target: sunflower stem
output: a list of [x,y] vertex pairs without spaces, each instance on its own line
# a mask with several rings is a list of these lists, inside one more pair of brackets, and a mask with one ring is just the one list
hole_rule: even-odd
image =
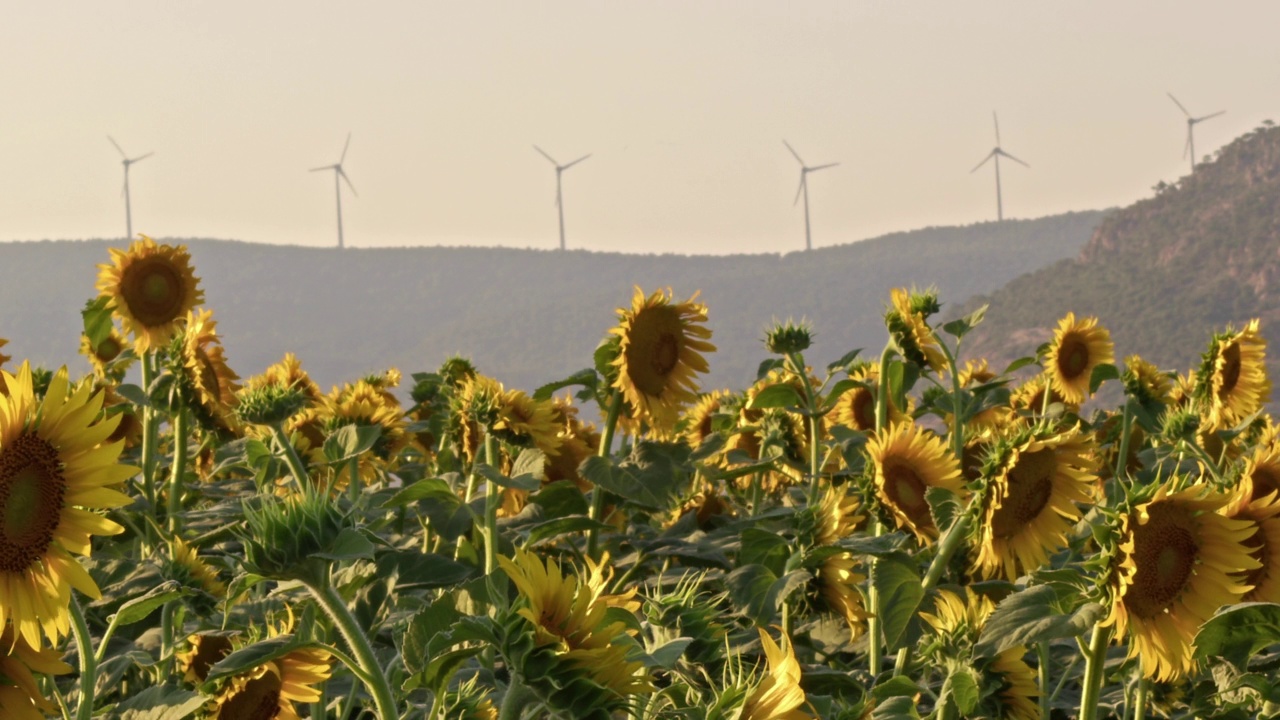
[[333,622],[346,642],[363,673],[362,680],[375,701],[379,720],[398,720],[398,710],[388,682],[365,633],[353,616],[345,603],[326,577],[322,586],[308,584],[309,591]]
[[519,720],[528,705],[528,700],[532,699],[532,694],[528,688],[521,683],[518,676],[513,674],[498,714],[498,720]]
[[187,461],[189,429],[186,408],[180,404],[172,416],[173,459],[168,489],[168,505],[167,521],[169,532],[175,535],[180,531],[180,519],[182,508],[183,478]]
[[[604,430],[597,453],[599,457],[608,459],[623,401],[618,391],[610,393],[609,407]],[[589,519],[600,523],[603,511],[605,490],[597,485],[592,492],[592,501],[589,512]],[[593,559],[598,558],[598,529],[594,525],[588,530],[587,547],[587,555]]]
[[1050,718],[1050,702],[1051,696],[1049,670],[1051,660],[1049,642],[1045,641],[1037,644],[1038,666],[1037,671],[1040,694],[1039,701],[1041,717],[1046,719]]
[[75,720],[91,720],[94,702],[97,665],[97,655],[78,599],[73,595],[69,607],[73,634],[76,642],[79,665],[79,674],[80,696]]
[[[156,438],[153,432],[156,420],[155,414],[152,408],[145,405],[141,410],[143,424],[141,457],[143,491],[154,515],[157,507],[157,498],[153,472],[154,456],[156,452]],[[153,380],[152,358],[154,354],[152,350],[142,354],[141,361],[141,382],[144,396],[147,392]]]
[[349,469],[350,476],[349,485],[349,499],[353,507],[357,505],[359,501],[361,492],[361,482],[359,468],[359,457],[353,457]]
[[1099,694],[1110,636],[1110,629],[1098,623],[1094,626],[1086,658],[1086,665],[1082,681],[1081,700],[1079,716],[1080,720],[1096,720]]
[[303,492],[309,476],[293,445],[284,431],[282,423],[272,423],[270,426],[274,439],[279,446],[292,475],[296,482],[298,491]]
[[[883,598],[874,582],[868,584],[868,592],[871,616],[868,620],[868,649],[870,673],[874,677],[880,674],[883,664],[883,639],[881,635],[881,619],[883,611]],[[892,341],[884,349],[880,357],[876,404],[876,433],[881,432],[888,424],[889,407],[888,369],[896,350]],[[880,537],[885,533],[878,512],[873,514],[872,530],[874,537]],[[874,577],[877,560],[873,555],[869,562],[869,577]]]
[[[926,572],[922,582],[922,599],[928,596],[938,585],[951,559],[959,548],[968,532],[971,511],[972,505],[957,517],[938,543],[938,549]],[[905,646],[899,650],[894,669],[894,676],[902,675],[910,661],[911,647]]]
[[1139,675],[1135,694],[1133,720],[1145,720],[1145,715],[1148,691],[1150,686],[1147,680],[1141,676],[1141,671],[1139,667],[1138,673]]
[[813,389],[810,385],[803,358],[798,352],[789,352],[786,356],[792,372],[799,378],[803,393],[810,440],[809,447],[810,481],[810,504],[817,503],[820,482],[820,464],[819,455],[821,439],[818,432],[819,428],[817,411],[818,405]]
[[961,388],[958,364],[959,342],[957,339],[957,352],[953,355],[944,341],[938,343],[945,356],[950,370],[952,387],[952,405],[953,421],[951,431],[953,452],[959,462],[963,463],[964,444],[965,440],[964,425],[960,404],[961,398]]

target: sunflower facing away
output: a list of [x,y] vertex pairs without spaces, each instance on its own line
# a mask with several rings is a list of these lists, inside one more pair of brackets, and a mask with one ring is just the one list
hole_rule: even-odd
[[783,649],[762,629],[758,629],[765,654],[767,666],[767,674],[746,700],[737,720],[806,720],[812,716],[800,709],[806,703],[806,696],[800,685],[801,669],[790,643]]
[[193,389],[200,410],[218,426],[230,429],[235,428],[238,422],[234,415],[234,410],[237,403],[236,393],[240,388],[238,381],[239,377],[227,364],[223,347],[216,331],[216,323],[210,310],[197,310],[189,314],[181,344],[181,359],[183,370]]
[[1070,404],[1081,404],[1089,394],[1091,377],[1095,367],[1114,362],[1114,351],[1109,331],[1099,326],[1097,317],[1076,318],[1073,312],[1069,312],[1059,321],[1046,358],[1049,366],[1047,371],[1053,387]]
[[115,415],[97,422],[103,398],[86,383],[70,394],[65,368],[56,372],[42,401],[34,397],[30,365],[23,363],[16,377],[2,373],[10,394],[0,399],[0,628],[9,620],[28,644],[39,649],[42,635],[54,644],[69,631],[68,607],[73,587],[93,599],[100,596],[96,585],[72,554],[89,555],[92,536],[118,534],[124,529],[94,511],[129,505],[131,498],[114,488],[136,473],[136,468],[116,464],[124,443],[104,443],[119,421]]
[[891,306],[884,319],[891,335],[907,360],[921,367],[927,367],[939,373],[946,367],[946,360],[937,337],[927,322],[927,317],[939,309],[937,295],[932,291],[921,293],[909,291],[903,288],[893,288],[891,292]]
[[1129,658],[1138,658],[1144,676],[1162,681],[1176,679],[1193,669],[1192,642],[1196,630],[1222,606],[1237,602],[1249,589],[1240,574],[1260,567],[1245,544],[1255,532],[1253,522],[1227,518],[1219,512],[1230,499],[1198,485],[1173,493],[1168,483],[1160,487],[1152,500],[1137,507],[1132,513],[1121,517],[1121,541],[1114,571],[1116,587],[1111,611],[1104,624],[1114,624],[1117,637],[1129,636]]
[[609,332],[619,337],[619,353],[614,363],[618,375],[613,385],[634,411],[634,419],[643,420],[658,430],[669,431],[674,425],[682,408],[697,399],[696,373],[705,373],[710,369],[704,354],[716,350],[709,341],[711,330],[706,327],[707,307],[696,301],[697,293],[686,302],[673,302],[671,291],[657,291],[648,297],[636,286],[630,309],[619,309],[620,324]]
[[294,353],[285,353],[281,360],[268,367],[262,374],[250,378],[246,384],[247,389],[253,390],[268,386],[275,386],[286,389],[292,388],[299,390],[310,405],[319,404],[323,395],[319,387],[302,367],[301,362]]
[[1239,332],[1231,331],[1215,336],[1204,356],[1197,380],[1197,395],[1206,399],[1205,415],[1209,425],[1216,429],[1226,429],[1243,420],[1270,401],[1271,387],[1264,364],[1266,343],[1259,333],[1259,320],[1253,319]]
[[163,346],[177,333],[186,314],[204,301],[204,296],[193,270],[190,256],[185,246],[160,245],[150,238],[143,235],[141,240],[134,242],[127,251],[110,249],[111,262],[99,265],[97,288],[101,296],[110,298],[114,311],[126,332],[134,337],[137,350],[140,354]]
[[1077,427],[1049,437],[1024,435],[1011,445],[994,451],[998,460],[983,503],[983,521],[979,529],[979,551],[974,563],[976,571],[984,578],[1001,577],[1012,580],[1045,564],[1049,556],[1066,545],[1067,535],[1082,515],[1077,503],[1091,503],[1093,486],[1097,482],[1095,453],[1091,437]]
[[56,650],[37,650],[20,637],[16,637],[11,628],[7,627],[0,634],[0,716],[8,720],[44,720],[48,715],[57,713],[57,707],[43,696],[33,672],[49,675],[67,674],[73,669],[59,659],[62,653]]
[[213,703],[215,708],[212,717],[218,720],[300,720],[294,704],[318,702],[322,695],[319,686],[329,678],[331,671],[331,659],[329,653],[318,649],[307,648],[295,650],[228,679],[221,687]]
[[880,502],[891,511],[897,526],[915,534],[922,543],[930,543],[938,537],[938,529],[934,523],[925,494],[929,488],[938,487],[963,495],[965,491],[958,461],[949,451],[941,438],[909,422],[904,422],[877,433],[868,441],[867,448],[875,467],[875,481]]

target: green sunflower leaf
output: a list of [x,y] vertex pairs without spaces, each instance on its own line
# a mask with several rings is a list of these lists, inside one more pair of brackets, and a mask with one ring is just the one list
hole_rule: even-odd
[[1280,642],[1280,604],[1268,603],[1241,603],[1227,608],[1205,622],[1200,628],[1194,640],[1194,657],[1201,660],[1219,656],[1243,671],[1250,658],[1263,648]]

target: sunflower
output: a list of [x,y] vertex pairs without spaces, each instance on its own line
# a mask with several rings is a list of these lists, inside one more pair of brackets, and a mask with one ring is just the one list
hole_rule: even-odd
[[941,349],[939,341],[927,322],[927,318],[938,311],[939,307],[936,293],[931,291],[921,293],[909,291],[903,288],[893,288],[891,292],[891,308],[886,312],[885,321],[891,336],[897,344],[905,359],[923,368],[927,367],[939,373],[946,367],[946,361]]
[[171,541],[170,548],[171,560],[175,568],[186,576],[186,585],[200,588],[213,597],[221,599],[226,597],[227,587],[219,578],[216,570],[201,559],[195,550],[184,542],[181,538],[176,537]]
[[197,686],[203,683],[207,676],[210,668],[227,656],[235,649],[230,634],[222,632],[193,634],[187,638],[187,650],[175,652],[174,657],[187,682]]
[[544,469],[547,483],[563,480],[571,481],[585,492],[590,489],[590,484],[579,474],[578,469],[585,459],[596,454],[601,439],[592,424],[583,422],[579,419],[577,410],[569,399],[555,399],[552,406],[553,413],[558,429],[557,434],[560,444],[554,454],[550,454]]
[[1092,502],[1097,468],[1092,437],[1075,427],[1063,432],[1047,436],[1028,433],[1002,448],[997,445],[994,461],[986,472],[992,475],[983,503],[983,521],[979,529],[979,551],[974,563],[975,571],[984,578],[1000,576],[1012,580],[1045,564],[1051,554],[1065,547],[1068,533],[1082,515],[1078,504]]
[[1067,402],[1079,405],[1089,396],[1092,371],[1099,365],[1112,363],[1114,359],[1113,345],[1108,331],[1098,325],[1098,318],[1092,317],[1077,319],[1073,312],[1069,312],[1058,323],[1046,357],[1049,365],[1048,374],[1053,387]]
[[184,318],[195,307],[203,302],[204,296],[191,266],[190,256],[185,246],[159,245],[149,237],[143,236],[125,251],[110,249],[111,263],[99,265],[97,288],[101,295],[110,299],[114,311],[126,332],[134,337],[138,354],[164,346],[177,333]]
[[[849,374],[849,379],[864,384],[845,391],[836,401],[832,411],[835,423],[850,428],[866,432],[874,431],[876,423],[876,407],[879,384],[879,367],[869,363],[861,366]],[[891,425],[909,419],[911,401],[909,397],[906,413],[896,405],[891,395],[889,399],[888,420]]]
[[1280,602],[1280,495],[1274,489],[1263,491],[1255,485],[1247,471],[1232,494],[1230,503],[1222,510],[1222,514],[1229,518],[1249,521],[1253,527],[1253,533],[1244,543],[1253,559],[1259,563],[1259,567],[1243,572],[1243,582],[1252,588],[1241,598],[1241,602]]
[[89,360],[97,377],[106,377],[108,373],[108,367],[127,349],[127,339],[113,327],[107,336],[94,347],[87,335],[82,335],[79,352]]
[[291,388],[299,390],[306,399],[309,404],[317,404],[321,401],[322,393],[319,387],[302,367],[300,361],[295,354],[290,352],[285,354],[281,360],[268,367],[262,374],[250,378],[246,383],[246,389],[254,390],[267,386],[275,386],[283,388]]
[[1042,374],[1028,380],[1013,390],[1010,399],[1010,404],[1015,411],[1021,411],[1035,415],[1040,414],[1043,406],[1044,393],[1047,389],[1050,394],[1049,399],[1050,404],[1063,404],[1069,412],[1076,412],[1080,409],[1077,403],[1068,402],[1065,396],[1055,387],[1047,374]]
[[806,695],[800,685],[801,669],[790,642],[786,643],[786,649],[781,649],[763,629],[758,629],[767,662],[767,674],[747,698],[738,716],[738,720],[804,720],[812,716],[800,709],[806,703]]
[[189,391],[189,405],[206,423],[219,428],[234,430],[240,425],[234,411],[238,402],[236,395],[240,388],[239,377],[227,364],[223,347],[216,331],[216,323],[210,310],[197,310],[189,314],[183,334],[174,354],[181,367],[180,373]]
[[671,291],[657,291],[648,297],[636,286],[630,309],[619,308],[619,325],[609,332],[619,337],[619,352],[613,364],[618,371],[613,386],[632,408],[634,418],[645,422],[659,430],[671,430],[682,408],[696,400],[697,388],[695,373],[705,373],[710,369],[704,355],[716,349],[709,341],[711,330],[706,327],[707,307],[696,301],[697,293],[686,302],[673,302]]
[[726,400],[732,396],[728,390],[718,390],[703,394],[685,415],[686,423],[684,436],[690,447],[696,449],[706,440],[714,434],[713,419],[716,414],[722,411]]
[[1170,373],[1161,372],[1156,365],[1144,360],[1139,355],[1130,355],[1124,359],[1125,370],[1122,377],[1127,393],[1147,407],[1166,406],[1173,402],[1174,381]]
[[57,711],[56,706],[45,697],[41,691],[33,672],[49,675],[59,675],[71,672],[72,668],[60,660],[61,653],[55,649],[40,650],[30,645],[22,638],[15,635],[11,627],[6,627],[0,634],[0,717],[13,720],[42,720]]
[[214,700],[212,717],[221,720],[300,720],[294,704],[318,702],[322,696],[319,686],[329,678],[331,671],[330,654],[322,649],[298,649],[238,674],[226,681],[219,690]]
[[32,648],[40,648],[42,633],[54,645],[70,630],[68,611],[72,587],[95,599],[101,595],[94,581],[71,554],[89,555],[92,535],[114,535],[124,529],[94,511],[129,505],[131,498],[113,488],[136,474],[137,468],[116,464],[124,443],[106,441],[120,421],[111,417],[99,421],[102,397],[85,384],[69,395],[66,368],[55,373],[43,400],[34,398],[31,367],[24,362],[16,376],[0,373],[11,393],[0,399],[0,628],[9,620]]
[[473,462],[480,451],[483,432],[495,423],[505,390],[502,384],[494,378],[478,374],[464,377],[453,396],[451,417],[456,426],[456,430],[464,459],[469,463]]
[[875,433],[866,446],[875,467],[875,480],[878,498],[891,513],[898,526],[913,533],[925,544],[932,542],[938,535],[926,497],[926,491],[936,486],[961,495],[965,493],[958,460],[950,453],[942,439],[912,423],[904,422]]
[[1198,485],[1174,493],[1171,481],[1158,488],[1155,497],[1121,518],[1121,542],[1117,558],[1113,562],[1114,593],[1111,611],[1104,624],[1114,625],[1117,636],[1129,635],[1129,658],[1138,658],[1144,676],[1164,681],[1178,678],[1193,669],[1192,640],[1199,626],[1211,617],[1219,607],[1237,602],[1249,590],[1240,573],[1260,567],[1245,544],[1254,533],[1255,525],[1249,521],[1230,519],[1219,513],[1230,499]]
[[1271,385],[1266,373],[1265,360],[1265,341],[1259,333],[1259,320],[1253,319],[1238,333],[1230,330],[1213,338],[1208,351],[1204,354],[1196,386],[1197,396],[1205,399],[1208,424],[1216,429],[1226,429],[1241,421],[1270,401]]
[[323,422],[326,435],[348,425],[379,426],[381,433],[370,452],[360,456],[359,472],[363,482],[371,482],[376,479],[379,471],[388,468],[390,463],[406,448],[412,444],[413,438],[407,430],[407,423],[402,408],[395,399],[364,380],[351,384],[347,384],[340,388],[335,388],[324,398],[317,416]]
[[[7,355],[0,351],[0,367],[6,363],[11,360],[11,356]],[[0,338],[0,348],[2,348],[8,344],[8,340],[4,338]]]
[[736,513],[732,504],[716,487],[713,482],[703,480],[700,489],[687,499],[671,513],[668,522],[663,525],[669,528],[687,514],[693,513],[696,526],[703,530],[709,530],[713,528],[714,521],[719,518],[732,518]]
[[549,456],[555,454],[561,444],[556,421],[556,415],[552,402],[536,400],[519,390],[506,390],[498,397],[497,418],[491,427],[496,436],[514,444],[535,447]]

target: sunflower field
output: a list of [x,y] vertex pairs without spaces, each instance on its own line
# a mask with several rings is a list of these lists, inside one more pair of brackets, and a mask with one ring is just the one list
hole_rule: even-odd
[[1130,355],[1118,363],[1109,333],[1093,319],[1066,313],[1044,347],[1000,370],[961,351],[983,312],[943,323],[935,291],[894,290],[886,306],[887,347],[814,369],[805,362],[814,329],[788,320],[766,330],[756,382],[743,391],[709,390],[698,382],[716,356],[703,303],[636,288],[584,368],[531,393],[509,388],[460,357],[407,378],[388,368],[323,392],[293,354],[244,381],[231,367],[187,250],[143,238],[99,265],[97,294],[86,303],[81,348],[92,371],[49,370],[0,356],[0,719],[146,720],[644,718],[747,720],[818,718],[1280,718],[1280,428],[1265,411],[1271,395],[1258,321],[1212,335],[1198,367],[1178,375]]

